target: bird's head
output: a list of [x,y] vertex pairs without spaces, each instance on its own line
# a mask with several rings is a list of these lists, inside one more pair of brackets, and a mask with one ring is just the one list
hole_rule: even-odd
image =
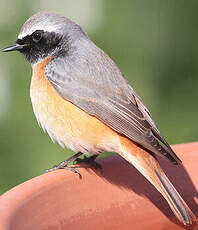
[[33,65],[38,62],[49,56],[67,55],[70,50],[75,47],[75,42],[81,39],[87,39],[87,35],[83,31],[80,26],[63,16],[53,13],[41,12],[34,15],[27,20],[22,27],[17,40],[15,44],[8,47],[2,50],[4,52],[15,51],[15,50],[19,51],[24,54],[28,61]]

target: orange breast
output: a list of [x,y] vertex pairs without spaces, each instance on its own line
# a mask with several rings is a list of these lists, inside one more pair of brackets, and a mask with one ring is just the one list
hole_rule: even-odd
[[56,141],[60,144],[68,147],[76,152],[80,151],[84,153],[92,152],[93,153],[105,151],[116,151],[119,147],[118,134],[99,120],[80,109],[73,104],[63,98],[57,93],[48,80],[45,75],[44,69],[47,63],[51,58],[47,58],[38,64],[34,68],[33,75],[31,85],[30,93],[34,111],[38,121],[45,131],[47,131],[51,138]]

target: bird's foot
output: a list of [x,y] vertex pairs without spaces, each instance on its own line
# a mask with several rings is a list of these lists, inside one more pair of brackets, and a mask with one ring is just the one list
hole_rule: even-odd
[[74,160],[75,160],[80,156],[83,154],[80,152],[79,152],[77,153],[68,159],[64,161],[59,164],[54,166],[53,168],[47,170],[46,169],[44,173],[52,172],[53,171],[59,169],[67,169],[73,172],[78,174],[81,180],[82,177],[80,173],[76,168],[68,166],[68,164]]
[[78,158],[74,160],[74,164],[80,164],[78,165],[83,164],[84,164],[84,163],[90,166],[91,167],[92,167],[97,170],[99,170],[101,175],[103,174],[103,170],[101,165],[94,160],[96,159],[98,155],[94,155],[89,157],[85,156],[84,157],[83,159],[79,158]]
[[60,163],[59,165],[55,165],[54,167],[47,170],[46,169],[44,173],[52,172],[53,171],[59,169],[66,169],[78,174],[80,179],[82,178],[82,176],[79,171],[79,170],[73,167],[70,167],[66,165],[62,166],[61,164],[64,162]]

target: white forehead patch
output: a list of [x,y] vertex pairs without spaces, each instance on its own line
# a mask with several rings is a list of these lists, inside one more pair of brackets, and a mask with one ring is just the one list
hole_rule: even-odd
[[45,27],[42,23],[41,25],[36,25],[32,27],[27,30],[21,31],[18,36],[18,39],[22,39],[27,36],[30,35],[37,30],[43,30],[45,32],[51,32],[55,31],[57,27],[53,25],[45,25]]

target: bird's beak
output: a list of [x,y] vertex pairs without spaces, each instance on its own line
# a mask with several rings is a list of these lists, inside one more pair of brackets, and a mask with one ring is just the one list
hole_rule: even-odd
[[15,43],[17,44],[14,44],[10,46],[3,49],[2,48],[2,52],[7,52],[21,50],[26,46],[29,46],[31,44],[22,44],[22,45]]

